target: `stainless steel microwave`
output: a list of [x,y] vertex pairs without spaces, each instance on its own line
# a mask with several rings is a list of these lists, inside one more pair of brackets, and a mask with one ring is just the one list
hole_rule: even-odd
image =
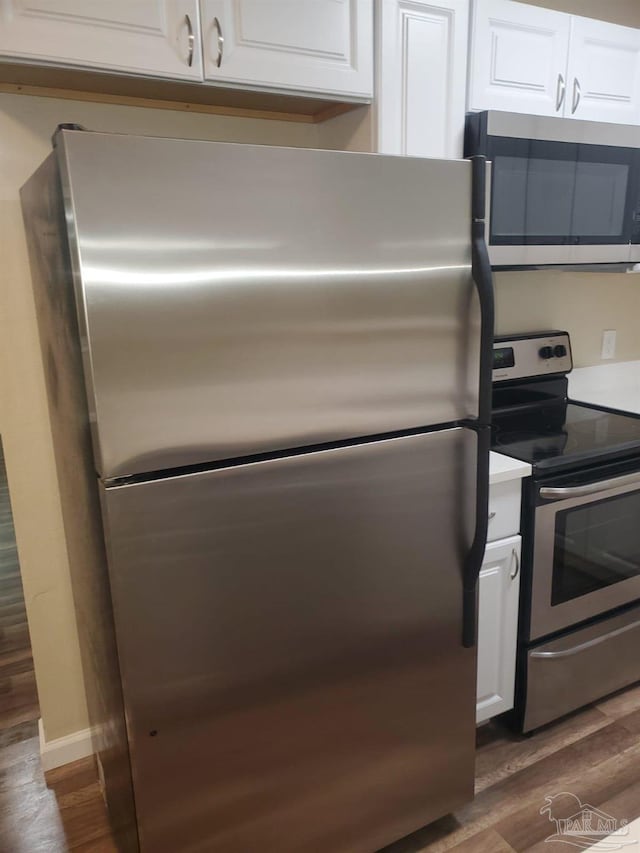
[[490,189],[487,199],[487,241],[492,267],[499,268],[608,264],[631,267],[640,260],[640,127],[493,111],[467,114],[464,156],[483,155],[491,162]]

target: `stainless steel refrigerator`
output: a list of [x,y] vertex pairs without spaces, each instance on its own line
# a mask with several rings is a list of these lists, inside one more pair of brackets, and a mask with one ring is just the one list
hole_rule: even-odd
[[[432,160],[94,133],[67,126],[55,133],[53,153],[23,189],[23,202],[68,534],[87,554],[74,592],[89,651],[86,678],[100,699],[113,690],[120,701],[128,756],[122,778],[129,772],[140,848],[145,853],[188,851],[371,853],[471,799],[474,775],[476,582],[486,535],[492,300],[490,273],[483,238],[484,162]],[[106,545],[107,608],[116,630],[112,661],[81,601],[101,570],[97,538],[87,547],[77,515],[88,504],[88,519]],[[118,719],[101,720],[100,727],[117,731]],[[108,795],[112,772],[102,761]]]

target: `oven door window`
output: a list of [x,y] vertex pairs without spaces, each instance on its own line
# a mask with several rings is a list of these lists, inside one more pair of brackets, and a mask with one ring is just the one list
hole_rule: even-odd
[[556,512],[551,606],[564,603],[636,576],[640,575],[640,490],[612,497]]
[[489,157],[492,161],[491,227],[490,242],[495,245],[559,244],[605,244],[630,242],[633,230],[637,154],[635,150],[614,147],[503,138],[492,138],[489,142]]

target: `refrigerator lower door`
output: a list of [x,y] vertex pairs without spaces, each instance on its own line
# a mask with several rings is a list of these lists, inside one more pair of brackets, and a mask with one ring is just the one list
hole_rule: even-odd
[[475,650],[462,648],[462,562],[472,536],[476,434],[459,428],[297,455],[107,489],[103,494],[118,647],[123,681],[141,845],[144,853],[253,851],[351,853],[375,850],[457,807],[473,796],[475,728]]

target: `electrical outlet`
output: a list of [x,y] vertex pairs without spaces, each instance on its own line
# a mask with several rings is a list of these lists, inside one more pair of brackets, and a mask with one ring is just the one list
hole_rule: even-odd
[[615,357],[616,341],[616,330],[603,330],[602,342],[601,359],[611,359]]

